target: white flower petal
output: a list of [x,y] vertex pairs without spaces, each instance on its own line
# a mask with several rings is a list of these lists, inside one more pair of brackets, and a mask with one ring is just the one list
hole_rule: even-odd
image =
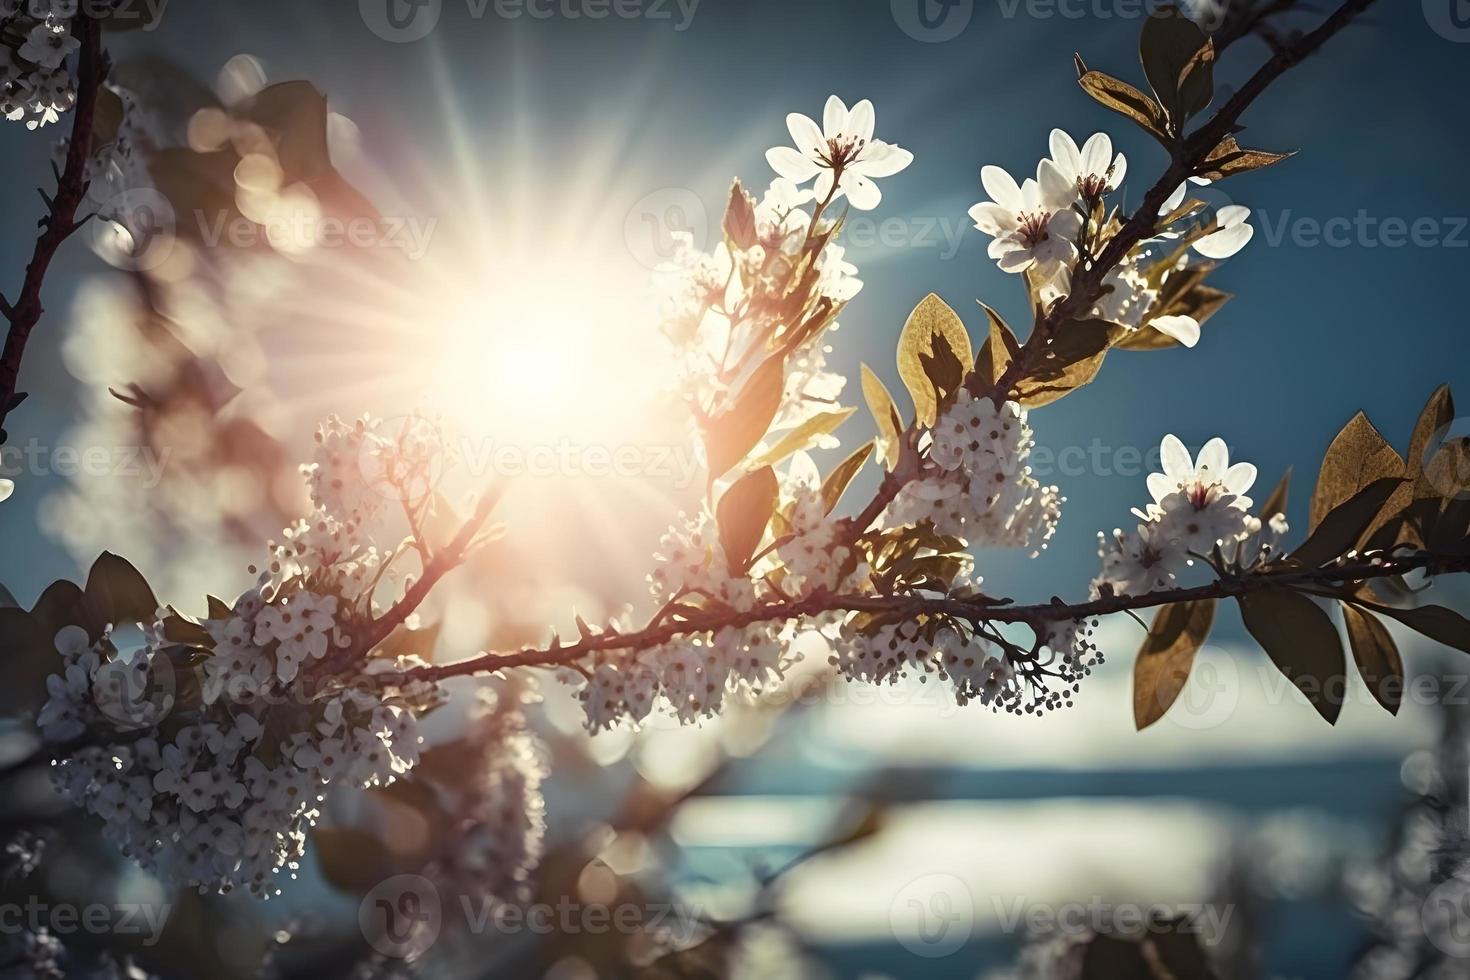
[[875,112],[871,100],[863,99],[853,106],[848,115],[845,127],[842,132],[844,136],[857,139],[866,142],[872,140],[875,124]]
[[849,117],[849,113],[845,102],[835,95],[830,95],[824,107],[823,124],[823,133],[826,138],[833,138],[846,129]]
[[1181,182],[1178,186],[1160,208],[1159,212],[1160,216],[1169,214],[1178,208],[1182,203],[1184,199],[1187,187],[1187,182]]
[[1240,496],[1246,493],[1254,483],[1258,474],[1257,469],[1252,463],[1242,462],[1232,466],[1226,471],[1223,481],[1225,487],[1230,493]]
[[1222,438],[1216,437],[1209,440],[1202,448],[1196,459],[1196,471],[1208,471],[1209,477],[1215,480],[1223,480],[1229,466],[1228,453],[1228,447]]
[[1081,150],[1080,173],[1084,175],[1090,174],[1101,175],[1106,173],[1112,161],[1112,146],[1110,137],[1105,133],[1099,132],[1090,137]]
[[986,192],[995,203],[1013,212],[1019,213],[1024,207],[1022,192],[1014,179],[1002,168],[992,165],[988,165],[982,168],[981,175],[982,184]]
[[1042,203],[1052,210],[1068,209],[1077,196],[1077,188],[1074,180],[1068,180],[1050,159],[1039,162],[1036,181],[1039,188]]
[[1189,478],[1194,474],[1194,463],[1186,447],[1178,437],[1168,433],[1161,442],[1161,460],[1165,474],[1179,482]]
[[880,141],[872,141],[857,162],[851,169],[868,177],[875,178],[891,176],[907,168],[915,158],[911,152],[898,146]]
[[[1004,271],[1014,273],[1022,272],[1031,267],[1035,261],[1034,253],[1028,249],[1012,244],[1011,250],[1000,256],[998,262],[999,267]],[[992,246],[1001,242],[1003,240],[998,240]]]
[[1156,503],[1162,503],[1164,498],[1178,489],[1179,481],[1161,473],[1150,473],[1146,479],[1146,483],[1150,493]]
[[1200,325],[1194,318],[1183,315],[1158,316],[1152,320],[1150,325],[1164,334],[1177,340],[1185,347],[1192,348],[1198,343],[1200,336]]
[[795,146],[803,155],[814,156],[825,142],[822,132],[811,118],[803,114],[794,112],[787,115],[787,125]]
[[1054,128],[1051,132],[1049,139],[1049,145],[1052,158],[1060,170],[1067,176],[1075,178],[1079,174],[1080,154],[1076,144],[1068,134],[1060,129]]
[[1113,165],[1113,172],[1108,184],[1110,190],[1115,189],[1122,185],[1125,176],[1127,171],[1127,164],[1126,157],[1120,152],[1115,159]]
[[1018,223],[1016,216],[1012,211],[992,202],[982,202],[970,208],[968,214],[974,222],[977,229],[990,236],[997,237],[1016,230]]
[[1199,254],[1212,259],[1226,259],[1238,253],[1253,237],[1254,227],[1248,224],[1237,224],[1206,236],[1195,242],[1194,247]]
[[7,500],[13,494],[15,487],[13,481],[6,479],[0,479],[0,502]]
[[818,172],[819,168],[815,161],[790,147],[776,147],[767,151],[766,158],[773,170],[782,178],[798,183],[808,180]]
[[[813,186],[814,197],[817,202],[826,201],[833,190],[834,178],[834,172],[828,168],[820,168]],[[840,197],[842,188],[838,188],[838,193],[833,197]]]
[[858,210],[873,210],[881,200],[881,192],[875,183],[860,174],[844,175],[842,182],[852,206]]

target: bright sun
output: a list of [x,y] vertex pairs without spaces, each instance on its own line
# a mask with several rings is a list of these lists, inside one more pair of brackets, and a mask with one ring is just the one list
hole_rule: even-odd
[[[655,320],[641,291],[607,281],[583,279],[575,283],[529,270],[504,272],[445,315],[429,399],[449,418],[473,433],[522,442],[549,440],[637,440],[643,435],[667,379],[667,360],[656,343]],[[551,268],[587,270],[588,266],[557,262]]]

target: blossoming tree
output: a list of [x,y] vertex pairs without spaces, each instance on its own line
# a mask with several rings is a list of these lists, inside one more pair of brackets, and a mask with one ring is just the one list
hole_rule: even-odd
[[[875,435],[824,474],[807,454],[853,414],[825,360],[838,319],[862,286],[840,243],[847,213],[881,207],[880,180],[899,179],[914,154],[877,134],[873,103],[829,98],[820,116],[788,115],[789,142],[766,153],[775,177],[759,196],[733,185],[715,249],[701,252],[689,235],[657,273],[662,321],[705,468],[705,506],[674,520],[651,564],[643,610],[520,650],[440,651],[415,614],[445,577],[504,530],[492,523],[501,487],[485,488],[469,517],[444,530],[453,512],[433,488],[450,448],[434,421],[327,420],[302,471],[313,507],[261,549],[255,587],[232,599],[159,596],[124,558],[104,553],[84,583],[55,582],[32,608],[0,607],[0,635],[9,655],[7,708],[34,717],[58,792],[99,821],[107,838],[157,877],[200,890],[275,895],[303,858],[329,789],[395,791],[443,819],[446,831],[422,864],[459,889],[516,902],[542,855],[542,764],[521,711],[527,674],[540,670],[575,689],[592,733],[665,715],[691,725],[777,687],[815,637],[835,674],[855,685],[927,679],[974,709],[1034,713],[1070,706],[1103,656],[1091,636],[1100,616],[1157,610],[1133,669],[1136,724],[1155,723],[1177,699],[1222,602],[1232,602],[1273,663],[1330,723],[1342,707],[1349,658],[1385,710],[1398,709],[1404,669],[1385,620],[1470,653],[1470,621],[1406,585],[1470,568],[1470,446],[1442,435],[1455,413],[1448,388],[1435,390],[1401,453],[1360,413],[1340,431],[1320,465],[1304,534],[1286,526],[1287,479],[1261,494],[1256,470],[1213,439],[1196,453],[1162,432],[1162,466],[1124,529],[1100,534],[1100,570],[1085,596],[1020,603],[974,575],[973,547],[1046,548],[1066,505],[1057,487],[1042,485],[1028,466],[1039,428],[1032,415],[1133,354],[1195,344],[1230,297],[1211,283],[1219,265],[1251,241],[1248,208],[1207,209],[1190,190],[1278,164],[1289,156],[1240,144],[1241,118],[1274,80],[1341,31],[1370,0],[1350,0],[1315,27],[1285,43],[1229,98],[1217,98],[1212,70],[1217,53],[1256,25],[1249,15],[1226,20],[1213,35],[1170,7],[1144,22],[1140,54],[1148,91],[1075,60],[1081,90],[1161,143],[1170,161],[1129,213],[1117,201],[1128,163],[1104,132],[1079,141],[1056,129],[1033,177],[982,168],[983,200],[968,211],[995,261],[1029,297],[1033,322],[1018,332],[988,305],[966,319],[932,293],[919,301],[896,337],[902,400],[865,367],[860,383]],[[100,20],[58,0],[47,9],[0,3],[0,111],[36,129],[73,115],[55,190],[18,297],[0,306],[10,324],[0,368],[0,423],[18,410],[26,340],[42,321],[41,290],[48,265],[100,185],[182,191],[136,134],[138,98],[109,79]],[[325,101],[308,85],[268,87],[221,125],[290,170],[299,125],[315,126]],[[472,735],[425,750],[418,720],[445,702],[447,680],[493,678],[480,692]],[[861,502],[846,491],[863,468],[882,469],[876,494]],[[113,631],[142,623],[142,648],[122,655]],[[470,753],[477,776],[466,783],[453,761]]]

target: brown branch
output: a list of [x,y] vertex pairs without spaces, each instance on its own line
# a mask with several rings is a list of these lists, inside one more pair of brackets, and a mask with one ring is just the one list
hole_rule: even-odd
[[[684,636],[771,621],[784,621],[832,611],[883,611],[904,615],[943,614],[977,623],[1045,623],[1152,607],[1192,599],[1230,597],[1272,584],[1335,584],[1393,575],[1419,567],[1441,571],[1470,571],[1470,560],[1421,556],[1326,569],[1290,570],[1220,580],[1208,586],[1131,596],[1111,596],[1075,605],[999,606],[992,601],[913,596],[838,596],[818,594],[799,600],[782,600],[743,611],[717,611],[666,624],[661,616],[640,632],[622,634],[611,632],[584,637],[574,644],[483,655],[455,663],[415,669],[399,675],[381,675],[381,681],[434,680],[519,667],[565,665],[599,651],[648,649]],[[1348,0],[1318,27],[1275,55],[1201,127],[1182,141],[1164,174],[1092,264],[1074,274],[1071,292],[1039,317],[1031,335],[996,384],[997,397],[1011,394],[1045,350],[1058,325],[1089,309],[1100,294],[1104,276],[1138,244],[1155,233],[1160,209],[1174,189],[1197,170],[1222,139],[1235,131],[1240,115],[1274,80],[1322,46],[1374,0]],[[844,522],[842,539],[850,541],[869,529],[905,484],[922,472],[916,449],[918,429],[905,431],[899,464],[885,476],[872,501],[857,515]],[[363,651],[380,642],[421,603],[434,583],[449,568],[438,568],[433,576],[427,574],[376,624]]]
[[422,573],[389,610],[369,624],[365,633],[358,637],[342,657],[334,658],[333,667],[355,662],[387,638],[415,612],[442,578],[462,563],[501,497],[504,489],[495,484],[481,497],[472,516],[462,525],[452,541],[425,563]]
[[1282,564],[1254,574],[1224,578],[1202,586],[1152,592],[1140,595],[1113,595],[1071,605],[1059,601],[1029,605],[998,605],[993,601],[942,597],[814,594],[805,598],[764,604],[748,610],[716,612],[627,633],[610,632],[582,638],[573,644],[500,653],[493,652],[457,662],[415,669],[397,675],[385,674],[375,678],[384,683],[443,680],[452,677],[492,673],[516,667],[551,667],[565,665],[597,652],[646,650],[685,637],[732,627],[805,618],[824,612],[885,612],[911,618],[923,615],[942,615],[976,624],[1025,624],[1036,627],[1056,621],[1079,620],[1195,600],[1233,598],[1266,588],[1310,588],[1331,590],[1355,583],[1423,570],[1432,575],[1470,572],[1470,557],[1422,553],[1408,556],[1362,559],[1316,569]]
[[44,310],[41,300],[42,287],[51,262],[62,244],[81,226],[75,218],[87,191],[86,168],[91,154],[92,132],[98,88],[105,78],[106,70],[101,47],[101,25],[83,11],[79,11],[76,19],[81,50],[78,59],[77,96],[64,168],[60,175],[56,195],[48,200],[48,213],[41,221],[42,231],[27,267],[22,289],[14,304],[5,303],[0,310],[10,323],[0,360],[0,445],[5,442],[4,422],[8,413],[18,406],[25,396],[17,394],[19,372],[27,343]]
[[1375,0],[1348,0],[1314,30],[1301,36],[1292,44],[1279,50],[1203,125],[1184,140],[1164,174],[1146,194],[1137,211],[1121,227],[1092,265],[1075,273],[1069,294],[1058,301],[1038,320],[1019,357],[1015,358],[996,386],[999,393],[1011,394],[1043,356],[1058,327],[1067,320],[1084,316],[1101,294],[1103,279],[1135,246],[1156,233],[1160,209],[1175,189],[1190,176],[1197,173],[1206,158],[1225,137],[1236,131],[1239,117],[1277,78],[1312,54],[1372,4]]

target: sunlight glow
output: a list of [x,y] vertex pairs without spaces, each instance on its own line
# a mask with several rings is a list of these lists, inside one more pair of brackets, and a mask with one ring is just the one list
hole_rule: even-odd
[[641,292],[609,281],[587,280],[569,282],[564,269],[586,270],[592,266],[564,257],[544,262],[550,274],[532,268],[503,272],[477,294],[454,302],[458,308],[445,311],[430,399],[450,420],[474,433],[522,442],[566,439],[607,441],[639,439],[667,382],[667,358],[655,344],[654,319]]

